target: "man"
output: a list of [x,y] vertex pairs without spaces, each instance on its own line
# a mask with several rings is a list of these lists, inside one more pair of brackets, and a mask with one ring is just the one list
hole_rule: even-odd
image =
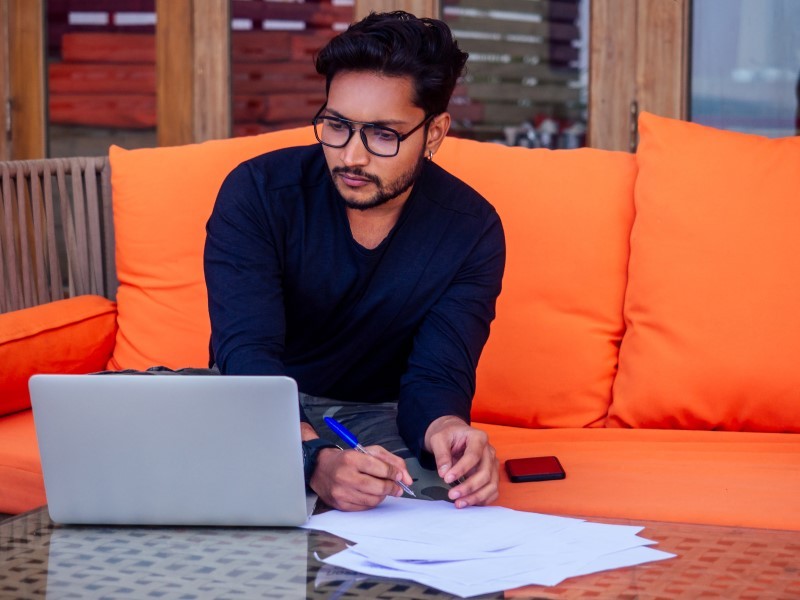
[[[467,59],[444,22],[397,12],[371,15],[332,40],[316,57],[316,69],[326,77],[327,100],[313,120],[319,145],[271,152],[241,164],[225,180],[207,227],[205,268],[212,328],[211,359],[224,374],[283,374],[295,378],[301,393],[302,431],[308,485],[329,505],[344,510],[362,510],[378,505],[388,495],[402,495],[398,480],[425,496],[437,498],[437,488],[459,508],[489,503],[497,497],[497,459],[486,435],[468,424],[477,362],[489,333],[504,267],[505,247],[501,223],[494,209],[476,192],[431,162],[450,126],[447,104]],[[331,442],[337,439],[322,421],[323,416],[335,416],[367,446],[368,454],[340,450]]]

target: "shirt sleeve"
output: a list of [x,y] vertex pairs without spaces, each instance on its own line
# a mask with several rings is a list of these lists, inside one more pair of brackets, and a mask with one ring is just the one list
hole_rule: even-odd
[[282,358],[285,340],[285,326],[280,245],[276,243],[266,207],[265,187],[262,174],[250,163],[244,163],[235,169],[222,184],[211,216],[207,224],[204,263],[211,327],[210,357],[223,374],[242,375],[284,375],[285,370]]
[[[476,370],[480,355],[489,335],[490,323],[494,319],[496,300],[500,292],[505,262],[505,243],[502,225],[496,212],[492,211],[485,221],[482,234],[468,253],[449,286],[428,312],[415,336],[406,371],[402,379],[398,411],[398,428],[408,447],[424,462],[430,465],[432,456],[424,450],[424,437],[429,425],[438,417],[455,415],[469,423],[472,399],[475,392]],[[452,257],[463,256],[464,248],[453,248]]]

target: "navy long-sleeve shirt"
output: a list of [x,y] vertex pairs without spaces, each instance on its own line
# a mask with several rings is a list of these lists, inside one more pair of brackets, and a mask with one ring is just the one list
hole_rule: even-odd
[[279,150],[252,159],[238,166],[223,183],[207,227],[205,266],[211,324],[211,359],[224,374],[282,374],[294,378],[303,393],[345,401],[370,402],[398,401],[398,429],[411,450],[421,456],[426,428],[438,417],[455,414],[468,422],[478,359],[489,333],[504,268],[505,246],[501,223],[493,207],[473,189],[427,160],[395,227],[378,247],[369,251],[352,238],[343,198],[336,191],[320,145]]

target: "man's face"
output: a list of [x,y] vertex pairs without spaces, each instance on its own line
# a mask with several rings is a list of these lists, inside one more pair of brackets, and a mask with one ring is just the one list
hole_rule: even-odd
[[[341,148],[323,147],[327,163],[337,189],[349,208],[365,210],[389,203],[400,205],[406,200],[423,164],[426,135],[424,126],[401,143],[398,155],[391,157],[379,157],[367,151],[358,132],[359,125],[355,125],[356,130],[346,146]],[[326,109],[322,114],[360,122],[374,123],[387,126],[404,135],[426,118],[424,111],[413,104],[413,83],[409,77],[389,77],[367,72],[343,72],[336,75],[331,82]]]

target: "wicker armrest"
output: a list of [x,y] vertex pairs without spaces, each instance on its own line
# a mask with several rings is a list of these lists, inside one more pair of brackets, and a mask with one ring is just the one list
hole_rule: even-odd
[[79,158],[0,162],[0,279],[3,283],[0,293],[0,314],[56,300],[93,293],[113,300],[117,285],[114,261],[114,239],[111,203],[110,169],[107,157],[93,158]]

